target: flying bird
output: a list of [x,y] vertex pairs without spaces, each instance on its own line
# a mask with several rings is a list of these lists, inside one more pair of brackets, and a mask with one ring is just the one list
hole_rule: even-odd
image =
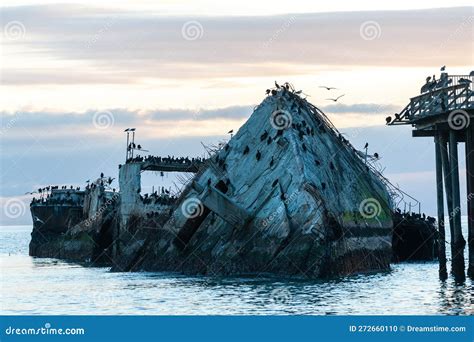
[[319,86],[319,88],[324,88],[328,90],[328,91],[334,89],[338,89],[334,87],[323,86]]
[[344,94],[342,95],[341,95],[334,99],[332,98],[325,99],[327,100],[330,100],[334,102],[336,102],[342,97],[346,95]]
[[440,71],[445,71],[446,67],[444,64],[440,69]]

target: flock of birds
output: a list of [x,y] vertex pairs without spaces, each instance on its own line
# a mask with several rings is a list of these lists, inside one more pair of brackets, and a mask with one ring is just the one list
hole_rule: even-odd
[[[40,200],[44,197],[49,198],[52,194],[53,190],[59,190],[80,191],[81,187],[72,185],[68,186],[64,185],[60,186],[56,185],[54,186],[50,185],[45,187],[39,188],[36,191],[26,192],[25,195],[31,195],[40,194]],[[85,190],[93,189],[98,185],[106,186],[110,186],[115,178],[109,177],[105,177],[104,173],[101,173],[99,179],[95,183],[91,183],[91,180],[87,180],[86,183]],[[33,202],[35,203],[39,201],[36,198],[32,198]],[[112,190],[115,191],[115,189]]]

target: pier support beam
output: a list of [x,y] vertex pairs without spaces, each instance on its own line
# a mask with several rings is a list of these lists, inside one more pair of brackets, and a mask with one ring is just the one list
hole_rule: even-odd
[[468,225],[468,245],[469,249],[468,268],[468,276],[472,279],[474,279],[474,124],[472,123],[466,130],[466,140],[465,144],[466,158],[466,169],[467,191],[467,203]]
[[[441,155],[443,172],[445,188],[447,206],[448,210],[448,217],[449,221],[450,233],[451,239],[453,236],[453,212],[452,193],[451,170],[448,153],[447,136],[446,134],[440,134],[439,138],[440,140]],[[454,252],[454,248],[451,243],[451,256]]]
[[438,222],[439,237],[438,240],[438,249],[439,271],[439,276],[441,280],[446,280],[448,276],[447,271],[445,233],[444,201],[443,190],[443,179],[441,149],[442,148],[439,133],[435,137],[436,172],[437,194]]
[[465,281],[465,272],[464,253],[465,241],[462,234],[461,219],[460,194],[458,159],[457,140],[458,132],[454,130],[449,130],[449,152],[451,171],[452,200],[453,210],[450,214],[453,216],[453,228],[452,230],[453,234],[451,238],[453,250],[452,261],[452,272],[456,281],[461,282]]

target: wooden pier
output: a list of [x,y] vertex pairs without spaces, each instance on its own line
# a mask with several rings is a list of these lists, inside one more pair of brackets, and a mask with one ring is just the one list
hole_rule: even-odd
[[413,137],[434,137],[435,148],[437,194],[439,240],[439,273],[441,279],[447,279],[445,244],[445,223],[444,200],[447,203],[451,241],[451,271],[456,281],[465,281],[465,270],[464,251],[466,243],[462,233],[461,222],[461,206],[458,155],[458,143],[465,143],[467,196],[468,234],[469,257],[468,262],[468,276],[474,279],[474,106],[473,85],[474,77],[472,71],[470,75],[450,75],[442,73],[439,80],[428,79],[421,89],[422,94],[412,98],[407,106],[393,118],[387,116],[387,126],[411,124],[414,128],[412,133]]

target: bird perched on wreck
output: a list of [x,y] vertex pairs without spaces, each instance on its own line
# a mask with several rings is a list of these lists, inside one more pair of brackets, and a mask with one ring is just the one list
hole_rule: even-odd
[[243,153],[244,155],[249,153],[250,150],[248,145],[247,145],[244,150]]
[[258,150],[256,154],[256,158],[258,162],[261,158],[261,152]]

